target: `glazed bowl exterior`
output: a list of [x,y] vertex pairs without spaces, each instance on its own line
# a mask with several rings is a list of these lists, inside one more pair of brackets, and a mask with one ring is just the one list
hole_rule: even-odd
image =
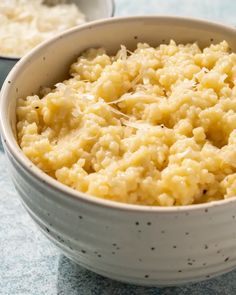
[[131,17],[99,21],[70,30],[41,45],[26,56],[16,65],[7,78],[1,91],[0,116],[0,124],[2,139],[9,165],[10,174],[24,206],[35,222],[46,236],[67,256],[81,265],[99,274],[121,281],[149,286],[174,285],[203,280],[231,270],[236,267],[236,198],[204,204],[188,206],[163,208],[123,204],[101,199],[72,190],[43,173],[25,157],[17,143],[15,130],[16,118],[15,108],[17,98],[38,92],[41,86],[50,86],[66,77],[70,65],[82,51],[88,48],[102,46],[110,53],[115,53],[122,43],[132,50],[138,42],[147,42],[153,46],[173,39],[178,42],[198,42],[201,47],[224,40],[230,44],[232,50],[236,51],[236,29],[205,21],[174,17],[149,17]]
[[[86,19],[88,22],[111,17],[114,15],[115,7],[115,5],[114,0],[73,0],[74,3],[77,4],[81,11],[86,15]],[[13,57],[1,56],[0,54],[0,90],[4,81],[8,74],[15,64],[19,61],[20,57]]]

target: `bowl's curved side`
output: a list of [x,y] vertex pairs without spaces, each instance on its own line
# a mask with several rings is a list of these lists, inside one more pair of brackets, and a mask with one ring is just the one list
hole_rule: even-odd
[[236,265],[236,218],[235,214],[236,205],[217,206],[210,210],[183,212],[178,212],[174,214],[156,213],[145,213],[140,216],[134,212],[130,213],[123,211],[110,211],[105,208],[68,198],[64,194],[47,187],[40,179],[36,178],[22,167],[10,154],[6,146],[5,147],[10,165],[9,165],[13,181],[17,191],[21,197],[24,206],[36,223],[47,237],[69,257],[81,265],[104,276],[121,281],[144,285],[174,285],[203,280],[233,269]]
[[236,204],[235,200],[220,201],[214,205],[198,206],[190,206],[188,210],[177,207],[172,210],[167,210],[160,208],[149,210],[139,210],[130,205],[128,210],[114,202],[101,201],[91,197],[87,200],[85,195],[78,193],[76,197],[68,190],[38,171],[20,151],[15,136],[15,124],[16,120],[15,107],[17,98],[38,92],[40,86],[49,86],[63,79],[68,67],[80,52],[89,47],[105,46],[110,53],[116,51],[120,44],[125,44],[132,50],[138,41],[149,42],[153,45],[175,38],[177,42],[192,42],[198,40],[201,47],[206,45],[213,39],[215,43],[226,39],[236,52],[236,30],[207,22],[169,17],[136,17],[101,21],[86,25],[69,31],[41,45],[19,61],[5,82],[1,93],[0,108],[0,126],[2,134],[4,147],[8,158],[12,178],[15,186],[27,210],[46,235],[68,256],[82,265],[103,275],[124,281],[147,285],[170,285],[201,280],[230,270],[236,266]]

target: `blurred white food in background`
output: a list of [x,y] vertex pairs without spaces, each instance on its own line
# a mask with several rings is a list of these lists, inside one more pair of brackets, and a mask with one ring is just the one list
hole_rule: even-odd
[[81,24],[85,22],[85,16],[80,11],[77,5],[73,4],[58,4],[54,6],[46,6],[43,0],[0,0],[0,56],[4,56],[21,57],[30,50],[43,41],[62,31]]

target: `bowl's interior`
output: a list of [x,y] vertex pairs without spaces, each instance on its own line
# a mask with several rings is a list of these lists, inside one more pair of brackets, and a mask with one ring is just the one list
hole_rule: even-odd
[[184,43],[197,41],[201,47],[205,46],[225,40],[229,43],[233,51],[236,51],[236,29],[202,21],[171,17],[133,17],[135,18],[114,19],[97,22],[73,29],[41,45],[21,60],[10,74],[6,80],[2,91],[0,116],[2,130],[4,138],[7,138],[7,144],[10,149],[18,149],[17,143],[15,139],[15,124],[16,120],[15,111],[15,107],[17,98],[26,96],[32,94],[37,94],[41,86],[51,86],[55,83],[65,78],[68,71],[69,66],[84,49],[94,47],[104,46],[110,53],[116,52],[122,43],[132,50],[140,40],[142,42],[147,42],[154,46],[162,43],[169,42],[170,39]]

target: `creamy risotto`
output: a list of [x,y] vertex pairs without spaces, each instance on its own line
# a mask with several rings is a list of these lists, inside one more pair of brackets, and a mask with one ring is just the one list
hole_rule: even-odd
[[164,206],[187,205],[233,197],[236,192],[236,54],[231,52],[226,41],[201,49],[196,43],[184,45],[171,41],[167,46],[163,44],[155,48],[145,44],[138,44],[136,51],[130,52],[123,45],[115,56],[109,56],[103,48],[89,50],[83,53],[70,68],[70,78],[51,89],[44,89],[42,94],[19,99],[17,109],[18,122],[17,126],[19,143],[25,155],[42,170],[62,183],[75,189],[95,196],[116,201],[135,204]]

